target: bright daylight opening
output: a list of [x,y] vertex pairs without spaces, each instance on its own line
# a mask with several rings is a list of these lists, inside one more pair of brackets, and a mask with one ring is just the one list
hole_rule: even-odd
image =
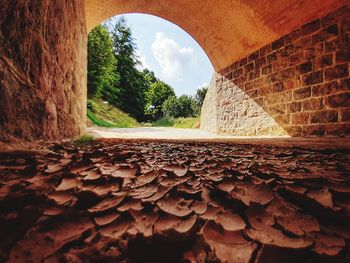
[[88,38],[88,100],[87,104],[88,132],[96,137],[117,138],[121,137],[144,138],[189,138],[208,137],[212,135],[200,129],[200,113],[213,72],[213,68],[207,56],[197,42],[188,34],[178,26],[159,17],[143,14],[127,14],[120,16],[116,16],[100,24],[90,31]]

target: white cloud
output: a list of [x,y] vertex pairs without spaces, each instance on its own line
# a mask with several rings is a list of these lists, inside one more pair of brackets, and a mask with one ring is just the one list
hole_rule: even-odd
[[164,33],[160,32],[156,33],[156,38],[151,47],[153,54],[156,59],[161,67],[165,78],[172,80],[181,80],[183,71],[186,66],[189,65],[191,66],[196,65],[197,61],[193,48],[189,47],[181,47],[176,41],[172,39],[167,37]]
[[197,89],[205,87],[206,87],[210,84],[207,82],[203,82],[202,84],[197,86]]
[[138,49],[136,49],[135,54],[137,58],[140,62],[141,63],[137,65],[137,69],[142,71],[142,70],[147,68],[149,69],[150,67],[148,63],[147,64],[146,56]]

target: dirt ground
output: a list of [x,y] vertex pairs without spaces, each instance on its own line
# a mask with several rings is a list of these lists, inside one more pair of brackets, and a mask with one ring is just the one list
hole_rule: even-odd
[[350,148],[334,148],[312,149],[299,146],[290,147],[267,145],[236,143],[136,141],[114,140],[102,140],[80,145],[65,143],[50,144],[44,151],[0,151],[0,262],[259,262],[350,262]]

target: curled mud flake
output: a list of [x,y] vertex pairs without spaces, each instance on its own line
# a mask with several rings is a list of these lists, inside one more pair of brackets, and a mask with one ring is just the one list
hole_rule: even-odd
[[50,208],[46,208],[43,212],[44,215],[49,216],[55,216],[60,215],[64,213],[64,209],[63,209],[59,207],[48,207]]
[[134,224],[136,228],[143,236],[148,237],[152,236],[153,234],[153,227],[159,217],[158,213],[153,211],[149,212],[142,211],[138,211],[131,209],[130,208],[129,212],[134,219],[135,220]]
[[251,204],[247,210],[246,215],[251,226],[256,229],[262,229],[268,226],[272,226],[274,223],[274,217],[269,213],[265,210],[264,206],[261,205],[257,203],[251,203]]
[[77,206],[77,208],[84,209],[90,208],[90,207],[95,205],[101,200],[101,196],[95,193],[94,191],[90,190],[84,190],[86,191],[81,191],[76,194],[76,198],[78,199]]
[[57,172],[61,171],[64,167],[63,165],[59,164],[50,164],[52,165],[47,165],[47,169],[44,171],[48,174],[56,173]]
[[144,186],[137,188],[131,190],[129,194],[129,196],[130,196],[136,199],[141,199],[148,198],[152,196],[158,191],[158,187],[155,185],[144,185]]
[[172,187],[159,186],[158,189],[158,191],[153,195],[147,198],[144,198],[143,197],[142,202],[152,202],[157,201],[167,194],[172,188]]
[[222,173],[217,173],[209,174],[211,173],[206,173],[202,175],[202,176],[204,180],[208,180],[212,182],[221,182],[224,178],[224,174]]
[[91,165],[89,164],[84,163],[80,164],[70,168],[70,172],[74,174],[78,174],[84,171],[91,169]]
[[163,167],[163,170],[172,172],[176,175],[180,177],[184,176],[188,171],[189,168],[186,166],[178,165],[172,164],[174,165],[167,165]]
[[208,206],[206,202],[205,201],[201,201],[195,200],[191,205],[191,207],[196,214],[199,215],[203,215],[207,210]]
[[205,239],[209,239],[219,243],[226,244],[240,244],[240,245],[244,244],[248,242],[243,236],[241,231],[229,231],[224,229],[221,225],[214,222],[214,221],[210,220],[205,223],[200,232]]
[[78,179],[74,178],[63,178],[60,185],[57,186],[56,191],[64,191],[76,188],[80,186],[81,184],[81,183]]
[[178,197],[170,197],[166,199],[158,201],[157,204],[160,209],[165,212],[179,217],[183,217],[187,216],[192,213],[193,209],[189,207],[193,201],[194,200],[186,200],[182,198]]
[[267,213],[268,211],[271,215],[278,216],[288,216],[292,217],[296,215],[298,209],[294,206],[289,203],[287,203],[284,199],[277,195],[276,198],[271,201],[267,208]]
[[35,228],[31,229],[23,238],[23,239],[17,242],[15,246],[11,249],[8,262],[42,262],[47,257],[51,255],[63,247],[72,242],[81,238],[84,232],[85,233],[92,230],[93,224],[87,217],[78,217],[73,220],[60,222],[57,226],[44,232]]
[[137,210],[135,211],[140,211],[144,208],[143,207],[140,200],[132,199],[128,199],[124,204],[117,208],[118,211],[120,212],[124,212],[129,210],[130,209]]
[[232,178],[224,178],[223,181],[222,181],[215,186],[218,190],[220,190],[229,194],[234,188],[234,184]]
[[189,185],[185,184],[183,184],[179,186],[178,185],[177,189],[179,193],[184,193],[190,195],[194,195],[199,194],[203,191],[202,190],[201,188],[193,187]]
[[116,220],[120,215],[112,211],[111,211],[108,213],[103,215],[95,216],[93,219],[96,225],[100,226],[104,226],[109,224]]
[[85,175],[85,177],[83,179],[84,182],[91,182],[99,180],[102,176],[98,171],[97,169],[92,169],[94,170],[90,170],[81,175]]
[[161,235],[165,236],[170,239],[181,239],[185,237],[187,237],[192,233],[196,226],[197,221],[197,217],[196,215],[192,215],[192,216],[186,219],[182,219],[177,217],[173,215],[165,214],[167,215],[162,215],[155,224],[154,227],[154,232]]
[[276,219],[279,225],[281,225],[286,231],[294,234],[298,236],[302,236],[306,234],[306,233],[320,231],[320,226],[317,220],[313,217],[309,215],[297,214],[299,215],[293,216],[277,216]]
[[73,195],[68,191],[57,191],[48,195],[47,197],[52,200],[58,205],[63,205],[68,203],[73,200]]
[[99,185],[93,188],[93,190],[98,196],[103,197],[109,194],[109,193],[119,191],[120,187],[118,183],[111,183],[109,184]]
[[231,197],[239,200],[245,204],[245,205],[249,206],[250,202],[260,203],[261,205],[265,205],[272,201],[274,198],[274,194],[269,185],[263,184],[259,185],[255,185],[251,183],[241,183],[236,185],[236,186],[231,193]]
[[215,220],[216,223],[221,225],[225,231],[235,231],[242,230],[244,229],[246,225],[242,218],[236,214],[230,211],[225,211],[224,213],[220,213],[216,219]]
[[141,186],[150,183],[158,177],[159,171],[157,170],[151,170],[153,171],[146,172],[146,173],[142,175],[137,177],[136,181],[136,185]]
[[309,236],[315,240],[315,246],[313,250],[317,253],[323,255],[334,256],[338,254],[344,249],[345,245],[345,240],[341,237],[334,235],[326,233],[316,233],[312,235]]
[[209,220],[215,220],[219,215],[219,214],[224,212],[224,209],[220,207],[213,206],[209,204],[207,207],[207,211],[203,214],[201,216],[202,219]]
[[99,213],[115,208],[124,200],[124,196],[120,196],[122,197],[113,197],[105,199],[99,203],[92,207],[87,210],[91,213]]
[[303,195],[304,194],[306,193],[307,189],[306,187],[295,185],[286,185],[285,188],[287,190],[294,193]]
[[117,170],[114,171],[111,175],[112,177],[117,178],[126,178],[130,179],[135,178],[137,173],[139,169],[136,167],[132,168],[128,167],[122,167]]
[[167,187],[174,187],[181,184],[185,183],[188,179],[189,178],[184,177],[176,178],[168,176],[166,177],[162,177],[162,178],[159,183],[161,185]]
[[314,243],[310,240],[308,240],[304,238],[292,238],[285,235],[279,230],[274,228],[270,226],[265,226],[264,228],[256,229],[253,228],[248,230],[245,230],[245,233],[252,239],[260,242],[267,245],[271,245],[281,247],[299,249],[311,247],[310,246]]
[[316,191],[308,191],[306,195],[310,198],[314,200],[318,203],[327,208],[333,209],[334,208],[333,204],[333,200],[332,195],[329,191],[328,188],[326,188]]
[[118,218],[117,220],[110,224],[100,229],[99,232],[102,236],[110,238],[116,240],[120,239],[123,234],[128,230],[131,225],[131,221],[129,219],[125,218]]

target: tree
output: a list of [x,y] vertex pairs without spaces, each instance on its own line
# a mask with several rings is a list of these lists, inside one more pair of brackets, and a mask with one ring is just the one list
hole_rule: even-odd
[[188,117],[192,117],[196,114],[195,113],[192,106],[193,102],[193,98],[191,96],[187,95],[183,95],[178,98],[174,96],[168,98],[164,103],[162,108],[163,114],[167,116],[168,117],[177,118],[182,117],[186,118]]
[[205,99],[207,91],[208,91],[208,87],[204,87],[197,89],[196,93],[193,99],[193,104],[192,106],[194,111],[196,115],[200,115],[201,109]]
[[89,34],[88,39],[88,94],[89,98],[94,97],[102,98],[107,100],[112,103],[116,103],[118,101],[119,93],[117,86],[119,78],[119,74],[115,70],[117,66],[117,61],[113,53],[112,40],[106,28],[101,25],[99,25],[92,30]]
[[170,97],[175,95],[174,89],[162,81],[158,81],[154,83],[153,83],[150,88],[146,93],[146,99],[147,103],[145,109],[146,114],[152,119],[158,119],[162,117],[163,116],[162,107],[164,102]]
[[146,121],[144,110],[146,103],[145,98],[145,94],[149,87],[149,83],[142,72],[137,71],[137,66],[140,62],[137,60],[136,51],[136,46],[135,41],[132,35],[130,27],[126,24],[126,20],[122,16],[115,24],[111,33],[113,41],[113,52],[116,59],[118,61],[116,69],[120,77],[118,88],[120,89],[120,108],[134,117],[139,121]]

